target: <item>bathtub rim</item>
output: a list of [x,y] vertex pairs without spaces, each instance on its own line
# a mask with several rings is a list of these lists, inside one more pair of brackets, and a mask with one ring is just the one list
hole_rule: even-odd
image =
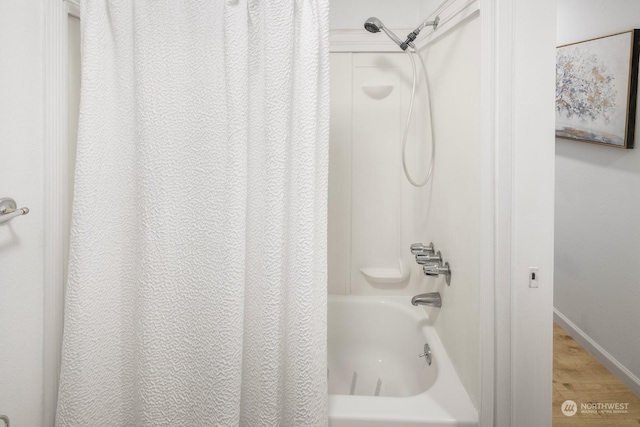
[[379,396],[343,395],[329,394],[329,417],[333,424],[344,422],[394,423],[410,425],[434,425],[445,424],[463,426],[478,426],[479,412],[473,405],[457,374],[455,369],[445,350],[429,315],[423,307],[413,307],[410,302],[411,296],[384,296],[328,294],[328,303],[337,302],[352,304],[384,304],[389,305],[408,314],[418,322],[422,322],[422,332],[431,348],[434,359],[438,364],[438,371],[434,384],[419,395],[401,397]]

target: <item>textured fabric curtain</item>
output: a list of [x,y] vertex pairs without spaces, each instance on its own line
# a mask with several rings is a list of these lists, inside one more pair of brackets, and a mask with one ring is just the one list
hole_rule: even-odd
[[326,311],[326,223],[328,156],[328,0],[84,0],[82,6],[82,91],[69,272],[66,296],[64,336],[57,419],[57,426],[319,426],[327,424]]

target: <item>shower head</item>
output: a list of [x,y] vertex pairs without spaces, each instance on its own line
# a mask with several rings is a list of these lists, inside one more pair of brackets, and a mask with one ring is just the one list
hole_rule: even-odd
[[375,17],[370,17],[372,18],[367,19],[364,24],[364,28],[368,31],[372,33],[377,33],[384,27],[382,23],[379,19]]
[[379,19],[375,17],[371,17],[364,22],[364,28],[368,31],[372,33],[377,33],[382,30],[387,36],[405,51],[408,45],[400,40],[395,33],[387,29]]
[[418,26],[414,31],[408,34],[407,39],[403,42],[390,30],[387,29],[379,19],[375,17],[371,17],[365,21],[364,28],[371,33],[379,33],[381,30],[403,50],[405,50],[410,46],[415,49],[413,42],[417,37],[421,30],[426,26],[432,26],[434,30],[437,28],[439,21],[439,16],[438,16],[432,21],[425,21]]

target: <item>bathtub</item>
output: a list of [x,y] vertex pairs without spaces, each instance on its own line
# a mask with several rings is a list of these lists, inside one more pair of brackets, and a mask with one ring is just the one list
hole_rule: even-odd
[[[478,416],[441,344],[440,340],[423,307],[412,307],[409,296],[397,297],[381,297],[329,295],[328,304],[328,373],[329,395],[329,427],[385,427],[422,426],[427,427],[478,426]],[[432,365],[428,365],[424,357],[419,357],[425,343],[429,344],[432,354]]]

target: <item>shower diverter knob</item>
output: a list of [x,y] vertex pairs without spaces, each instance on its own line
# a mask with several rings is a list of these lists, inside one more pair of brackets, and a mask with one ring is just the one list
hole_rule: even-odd
[[443,259],[442,261],[442,256],[440,251],[438,251],[436,255],[427,253],[421,254],[417,254],[415,257],[417,263],[422,265],[426,264],[430,264],[433,263],[438,265],[442,265]]
[[445,275],[447,285],[450,285],[451,277],[451,271],[450,267],[449,262],[445,262],[444,266],[436,264],[427,264],[423,266],[423,271],[425,275],[430,276],[437,277],[440,275]]
[[434,246],[432,242],[428,245],[425,245],[421,243],[415,243],[410,246],[411,253],[414,255],[425,254],[434,254],[435,252]]

